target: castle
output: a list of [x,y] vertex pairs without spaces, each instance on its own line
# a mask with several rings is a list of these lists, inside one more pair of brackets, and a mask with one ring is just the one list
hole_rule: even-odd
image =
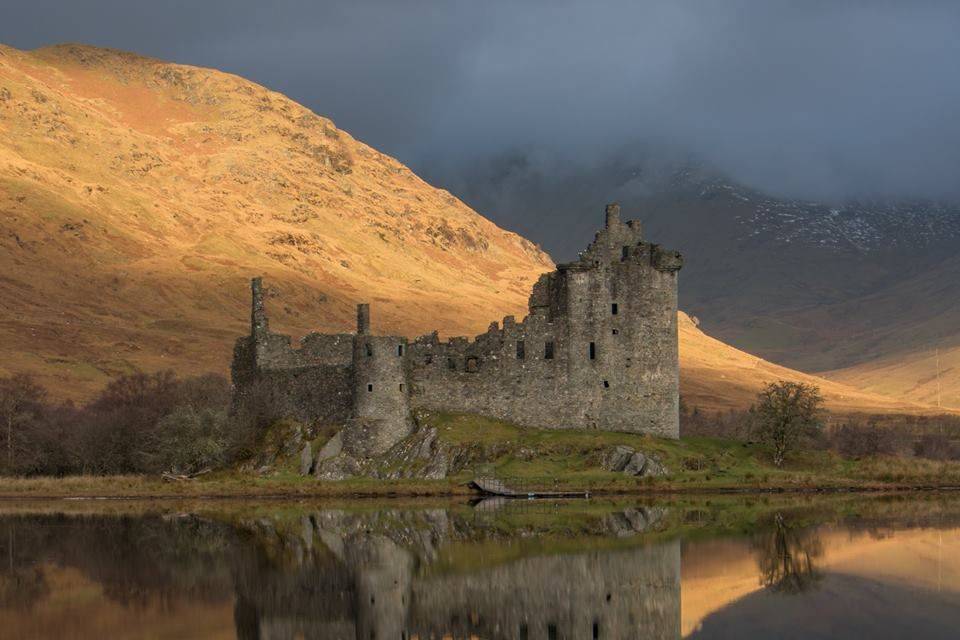
[[440,342],[437,332],[411,340],[400,336],[380,336],[372,334],[369,305],[358,304],[356,334],[307,334],[294,349],[290,337],[270,332],[260,278],[252,280],[251,334],[237,341],[232,369],[237,409],[270,414],[265,417],[291,416],[306,421],[342,426],[343,447],[356,455],[382,454],[413,431],[412,409],[481,414],[529,427],[556,429],[589,429],[643,433],[673,438],[679,437],[678,396],[677,274],[683,263],[680,254],[643,240],[639,221],[621,222],[619,205],[607,205],[605,226],[578,259],[540,277],[529,298],[529,315],[519,323],[510,315],[471,341],[461,336]]

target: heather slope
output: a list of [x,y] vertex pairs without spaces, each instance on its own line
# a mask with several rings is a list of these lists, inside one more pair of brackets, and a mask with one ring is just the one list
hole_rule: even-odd
[[233,338],[245,330],[249,276],[264,275],[273,293],[282,292],[282,302],[271,307],[276,327],[298,334],[317,329],[349,329],[356,301],[373,302],[377,330],[413,334],[441,327],[452,333],[481,332],[490,319],[524,311],[528,290],[538,275],[553,268],[549,257],[527,240],[498,228],[446,192],[426,184],[403,165],[356,140],[323,118],[281,95],[240,78],[217,71],[167,63],[112,50],[65,44],[28,53],[0,46],[0,296],[0,342],[10,346],[0,369],[34,371],[67,395],[83,395],[115,373],[136,368],[172,367],[187,371],[225,370]]

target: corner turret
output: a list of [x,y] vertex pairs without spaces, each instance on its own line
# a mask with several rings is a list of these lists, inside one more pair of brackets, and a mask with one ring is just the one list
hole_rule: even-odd
[[353,408],[354,418],[344,431],[344,448],[354,455],[362,457],[382,454],[413,431],[409,405],[409,389],[407,381],[407,339],[396,336],[371,336],[369,304],[360,304],[357,308],[358,324],[353,346],[354,399]]

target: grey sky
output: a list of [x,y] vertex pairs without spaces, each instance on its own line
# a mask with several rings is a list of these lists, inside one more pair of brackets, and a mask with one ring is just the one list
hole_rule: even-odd
[[[509,173],[522,167],[524,186],[550,191],[552,182],[568,182],[637,154],[695,157],[750,185],[778,194],[829,199],[869,196],[956,198],[960,193],[960,2],[924,0],[702,0],[574,2],[537,0],[330,2],[239,0],[219,1],[1,0],[0,42],[25,49],[68,40],[121,48],[180,62],[220,68],[265,84],[334,119],[343,128],[445,186],[497,189]],[[523,216],[546,216],[505,199],[488,215],[517,228],[535,227]]]

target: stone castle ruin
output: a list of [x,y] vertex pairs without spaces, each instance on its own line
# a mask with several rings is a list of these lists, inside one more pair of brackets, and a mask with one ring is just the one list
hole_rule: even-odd
[[424,410],[478,414],[529,427],[553,429],[589,429],[641,433],[678,438],[678,391],[677,276],[683,262],[679,254],[643,240],[639,221],[621,222],[619,205],[607,205],[605,226],[576,261],[561,265],[538,279],[529,298],[529,314],[521,322],[509,315],[473,340],[461,337],[440,341],[437,332],[411,340],[400,336],[381,336],[371,333],[370,307],[358,304],[356,334],[307,334],[294,349],[289,336],[270,332],[260,277],[253,280],[251,333],[236,343],[232,371],[238,410],[271,412],[264,418],[295,417],[306,422],[341,425],[342,446],[356,456],[380,455],[414,431],[413,410]]

